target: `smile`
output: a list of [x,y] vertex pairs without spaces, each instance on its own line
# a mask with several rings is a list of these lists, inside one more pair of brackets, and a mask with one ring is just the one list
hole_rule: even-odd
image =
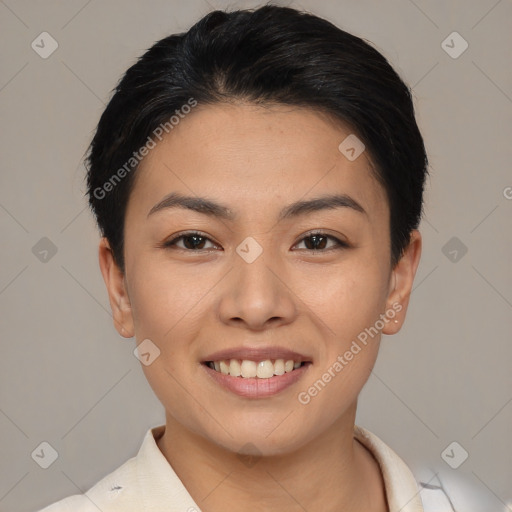
[[257,361],[246,359],[224,359],[215,361],[206,361],[200,365],[205,371],[213,384],[235,395],[248,399],[260,399],[269,398],[279,394],[300,380],[313,364],[309,361],[298,361],[291,359],[268,359]]
[[237,359],[229,359],[231,360],[207,361],[205,364],[210,368],[221,374],[246,379],[250,378],[269,379],[275,376],[280,376],[293,371],[303,366],[307,362],[295,361],[292,359],[277,359],[273,360],[269,359],[259,361],[255,361],[246,359],[241,360]]

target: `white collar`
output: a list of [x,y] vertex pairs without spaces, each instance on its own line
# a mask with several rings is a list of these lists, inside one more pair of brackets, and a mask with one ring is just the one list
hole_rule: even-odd
[[[201,510],[194,501],[158,447],[156,441],[163,433],[165,429],[165,424],[149,429],[146,433],[142,444],[136,458],[137,482],[144,499],[145,510],[152,510],[157,495],[159,508],[163,511],[166,507],[181,507],[180,510]],[[403,460],[378,437],[365,429],[355,425],[354,430],[354,437],[371,452],[379,464],[383,477],[388,504],[391,512],[424,512],[416,481],[412,473]]]
[[383,477],[390,512],[424,512],[420,496],[420,490],[411,471],[402,459],[376,435],[359,426],[354,425],[354,437],[366,447],[372,454],[377,461]]

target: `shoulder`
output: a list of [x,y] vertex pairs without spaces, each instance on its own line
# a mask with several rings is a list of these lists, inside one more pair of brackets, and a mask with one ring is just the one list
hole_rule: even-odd
[[36,512],[98,512],[99,509],[103,512],[113,512],[119,510],[127,511],[132,510],[139,510],[137,499],[130,490],[135,489],[136,475],[136,458],[132,457],[114,471],[104,477],[86,492],[83,494],[70,496],[56,502]]
[[467,512],[476,512],[482,510],[492,510],[495,505],[495,497],[483,489],[467,472],[459,469],[456,473],[448,467],[443,467],[444,461],[430,468],[417,464],[410,467],[386,444],[379,437],[367,430],[356,425],[354,431],[355,438],[363,443],[372,453],[379,464],[384,480],[391,511],[399,510],[403,512],[452,512],[456,510],[463,510]]
[[460,468],[455,472],[447,466],[438,465],[430,468],[422,467],[413,469],[419,485],[421,498],[424,506],[424,512],[452,511],[478,512],[484,510],[496,510],[497,497],[486,489],[472,471],[470,467]]

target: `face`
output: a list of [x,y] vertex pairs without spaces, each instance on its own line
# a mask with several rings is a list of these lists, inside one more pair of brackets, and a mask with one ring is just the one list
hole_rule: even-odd
[[[366,151],[351,162],[337,147],[351,133],[310,110],[282,106],[260,107],[245,104],[198,107],[147,155],[137,172],[125,219],[125,275],[116,270],[105,240],[100,247],[100,263],[110,296],[116,327],[124,337],[136,336],[137,345],[146,339],[152,363],[142,366],[149,383],[166,410],[168,416],[188,430],[234,452],[250,441],[264,454],[286,453],[299,448],[353,417],[358,394],[368,378],[377,356],[381,333],[394,334],[402,324],[420,251],[419,234],[413,233],[413,241],[396,268],[391,267],[389,208],[384,190],[372,175]],[[175,199],[180,196],[191,197],[184,205]]]

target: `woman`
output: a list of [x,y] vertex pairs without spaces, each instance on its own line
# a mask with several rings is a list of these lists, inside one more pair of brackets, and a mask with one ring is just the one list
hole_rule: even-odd
[[424,183],[428,164],[422,137],[416,124],[410,91],[384,57],[366,42],[317,17],[288,8],[266,6],[254,11],[211,12],[184,34],[170,36],[156,43],[125,73],[100,120],[88,157],[87,193],[101,232],[99,263],[108,292],[116,329],[126,338],[135,337],[143,371],[166,412],[166,423],[148,430],[139,453],[83,495],[70,497],[43,509],[47,512],[97,510],[264,511],[343,510],[347,512],[423,512],[419,488],[407,466],[383,441],[355,423],[357,399],[374,366],[382,334],[395,335],[403,324],[421,251],[420,221]]

